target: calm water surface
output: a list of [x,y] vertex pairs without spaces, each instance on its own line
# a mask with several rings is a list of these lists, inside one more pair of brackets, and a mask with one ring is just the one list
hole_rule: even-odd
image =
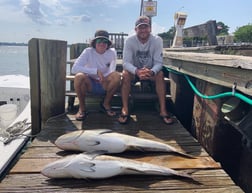
[[26,46],[0,46],[0,75],[20,74],[24,75],[29,76],[28,49],[28,47]]
[[[0,76],[3,75],[19,74],[29,76],[29,65],[28,50],[28,46],[0,46]],[[67,58],[69,58],[69,48],[67,51]],[[69,71],[68,67],[67,70],[68,71]]]

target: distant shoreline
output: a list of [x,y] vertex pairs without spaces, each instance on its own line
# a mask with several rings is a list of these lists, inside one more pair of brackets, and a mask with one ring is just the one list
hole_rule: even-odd
[[[0,42],[0,46],[28,46],[28,43],[18,43],[12,42],[14,43],[10,42]],[[72,45],[67,45],[67,47],[70,47]]]
[[22,43],[8,42],[0,42],[0,46],[28,46],[28,44],[26,43]]

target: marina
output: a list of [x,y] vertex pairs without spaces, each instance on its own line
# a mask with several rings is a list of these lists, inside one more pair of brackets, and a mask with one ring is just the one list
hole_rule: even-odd
[[[167,106],[174,116],[175,124],[167,126],[159,118],[155,100],[134,99],[131,110],[131,119],[128,125],[122,125],[117,122],[117,117],[108,117],[100,111],[99,103],[101,99],[90,98],[87,103],[89,112],[87,120],[83,122],[76,121],[74,115],[78,108],[78,100],[74,101],[73,108],[69,111],[65,96],[65,85],[61,83],[66,81],[66,41],[32,39],[29,43],[30,56],[31,82],[31,96],[32,134],[37,136],[26,146],[24,153],[20,154],[0,184],[0,192],[96,192],[100,191],[109,192],[151,192],[155,191],[166,192],[239,192],[244,192],[223,168],[225,164],[221,163],[212,157],[223,153],[221,148],[213,148],[221,144],[219,140],[226,142],[219,136],[213,135],[211,128],[216,129],[220,112],[221,105],[216,102],[217,108],[210,102],[211,108],[217,110],[208,115],[205,110],[209,107],[199,108],[200,100],[198,101],[196,111],[187,107],[192,106],[193,94],[188,84],[181,84],[180,75],[173,74],[166,77],[170,79],[169,94],[171,98],[167,98]],[[94,129],[109,129],[117,132],[165,143],[170,145],[185,153],[195,156],[195,159],[183,157],[175,154],[142,152],[128,152],[117,154],[116,156],[149,163],[171,168],[175,170],[191,172],[193,179],[185,179],[173,176],[168,177],[158,176],[131,175],[117,176],[108,179],[92,180],[69,179],[53,180],[42,175],[41,171],[44,166],[64,156],[77,153],[76,152],[64,151],[55,146],[54,142],[60,135],[77,130],[91,130]],[[210,58],[216,55],[196,54],[193,61],[193,53],[188,56],[182,53],[174,53],[164,49],[164,64],[171,69],[185,71],[179,61],[189,61],[188,66],[198,62],[196,58],[209,57],[207,61],[215,61]],[[207,121],[212,116],[216,117],[207,128],[197,125],[203,122],[196,122],[194,129],[187,129],[189,120],[198,120],[202,114],[206,118],[201,121]],[[120,113],[120,97],[113,98],[113,107]],[[249,57],[238,57],[243,63],[243,68],[249,67],[250,61]],[[244,89],[242,81],[235,87],[239,90]],[[246,176],[248,169],[244,166],[242,175]],[[219,57],[224,61],[230,61],[227,56]],[[242,118],[245,120],[251,115],[247,112]],[[207,89],[211,96],[213,85]],[[249,95],[251,87],[247,87],[248,91],[242,90]],[[220,67],[209,64],[210,69]],[[230,154],[232,150],[226,148],[226,154]],[[199,75],[202,80],[205,78],[199,70]],[[187,74],[197,77],[197,72]],[[226,80],[225,86],[233,85]],[[248,159],[248,155],[243,158],[244,163]],[[226,137],[234,132],[225,133]],[[54,58],[55,52],[60,57]],[[38,58],[46,58],[46,60],[38,60]],[[185,96],[180,91],[187,92]],[[248,151],[246,145],[243,151]],[[249,73],[245,78],[250,79]],[[201,132],[201,128],[205,129],[204,133]],[[221,88],[213,91],[222,91]],[[173,57],[179,54],[181,57]],[[236,57],[232,56],[234,62]],[[233,146],[237,142],[233,141]],[[53,74],[57,72],[57,76]],[[50,84],[53,80],[54,84]]]
[[[150,81],[138,81],[131,85],[129,100],[129,120],[128,124],[119,124],[118,119],[122,106],[122,96],[120,88],[113,96],[111,106],[116,112],[116,116],[110,117],[104,112],[103,97],[91,94],[86,95],[86,108],[79,102],[74,86],[74,74],[70,73],[75,60],[89,44],[79,43],[68,45],[67,41],[33,38],[28,43],[29,73],[29,86],[25,88],[18,88],[17,78],[14,88],[3,86],[10,77],[0,76],[0,109],[1,141],[0,147],[1,157],[1,175],[0,192],[133,192],[169,192],[176,193],[195,192],[250,193],[252,189],[252,152],[252,134],[251,130],[252,108],[252,45],[235,45],[231,43],[232,37],[222,36],[217,39],[217,28],[226,27],[217,25],[215,20],[183,29],[187,17],[186,13],[177,11],[174,16],[173,40],[164,36],[172,35],[163,33],[163,53],[161,45],[162,58],[164,81],[166,90],[165,101],[159,104],[156,91],[162,90]],[[99,36],[99,41],[102,45],[114,47],[117,55],[116,66],[118,80],[127,80],[127,75],[122,79],[124,44],[128,34],[124,33],[109,33],[105,31],[107,36]],[[141,24],[143,28],[151,29],[151,18],[157,15],[157,1],[141,1],[140,14],[148,16]],[[174,123],[170,125],[164,123],[159,113],[163,114],[164,105],[171,114]],[[79,109],[79,103],[81,111],[87,110],[85,121],[77,121],[75,115]],[[155,75],[155,70],[149,71],[147,78]],[[16,115],[10,122],[5,122],[12,114]],[[5,132],[10,132],[7,137]]]

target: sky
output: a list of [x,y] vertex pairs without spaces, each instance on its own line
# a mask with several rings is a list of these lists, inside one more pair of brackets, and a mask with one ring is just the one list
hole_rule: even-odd
[[[0,0],[0,42],[11,42],[26,43],[33,38],[38,38],[58,40],[63,40],[68,42],[68,44],[79,43],[88,43],[93,37],[96,30],[103,29],[111,33],[121,33],[134,34],[134,24],[137,18],[140,14],[140,8],[141,0]],[[152,17],[152,33],[155,34],[166,32],[174,25],[174,14],[179,11],[188,14],[184,28],[196,25],[205,23],[210,20],[220,21],[229,27],[229,33],[233,33],[237,28],[252,23],[252,0],[237,1],[233,0],[157,0],[157,15]]]

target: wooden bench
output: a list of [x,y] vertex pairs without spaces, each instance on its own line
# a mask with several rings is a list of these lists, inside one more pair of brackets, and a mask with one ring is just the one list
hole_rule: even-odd
[[[130,102],[129,102],[131,106],[134,106],[134,102],[137,100],[148,101],[152,101],[157,102],[158,100],[158,98],[155,91],[155,87],[154,84],[146,82],[138,82],[134,85],[132,85],[130,97]],[[67,90],[65,94],[68,98],[68,110],[72,110],[74,107],[75,96],[76,97],[78,96],[74,90]],[[74,80],[74,75],[67,75],[66,77],[66,81],[70,81],[73,82]],[[87,94],[87,97],[96,98],[102,98],[103,96],[91,94]],[[119,89],[114,95],[113,98],[121,98],[121,94]],[[167,88],[169,91],[169,85],[170,81],[169,79],[165,77],[165,81],[168,88]],[[170,94],[166,94],[166,98],[167,100],[171,98]]]
[[[155,85],[153,83],[149,83],[145,81],[141,82],[138,82],[134,85],[132,85],[129,104],[133,107],[135,102],[135,101],[140,100],[144,102],[148,101],[152,101],[157,102],[158,100],[155,89]],[[70,81],[70,90],[66,90],[65,96],[68,97],[68,105],[67,109],[71,111],[74,107],[75,97],[77,97],[77,95],[75,91],[74,90],[73,81],[74,83],[74,75],[67,75],[66,77],[66,81]],[[169,78],[165,77],[166,86],[167,91],[166,98],[168,100],[171,98],[170,93],[170,82]],[[123,68],[122,67],[122,59],[118,58],[120,59],[117,59],[117,64],[116,69],[118,72],[122,72]],[[102,98],[103,96],[96,95],[92,94],[87,94],[87,97],[94,98]],[[121,98],[121,94],[119,89],[118,91],[114,96],[113,98]],[[71,68],[76,59],[72,59],[67,62],[68,65],[69,63]]]

